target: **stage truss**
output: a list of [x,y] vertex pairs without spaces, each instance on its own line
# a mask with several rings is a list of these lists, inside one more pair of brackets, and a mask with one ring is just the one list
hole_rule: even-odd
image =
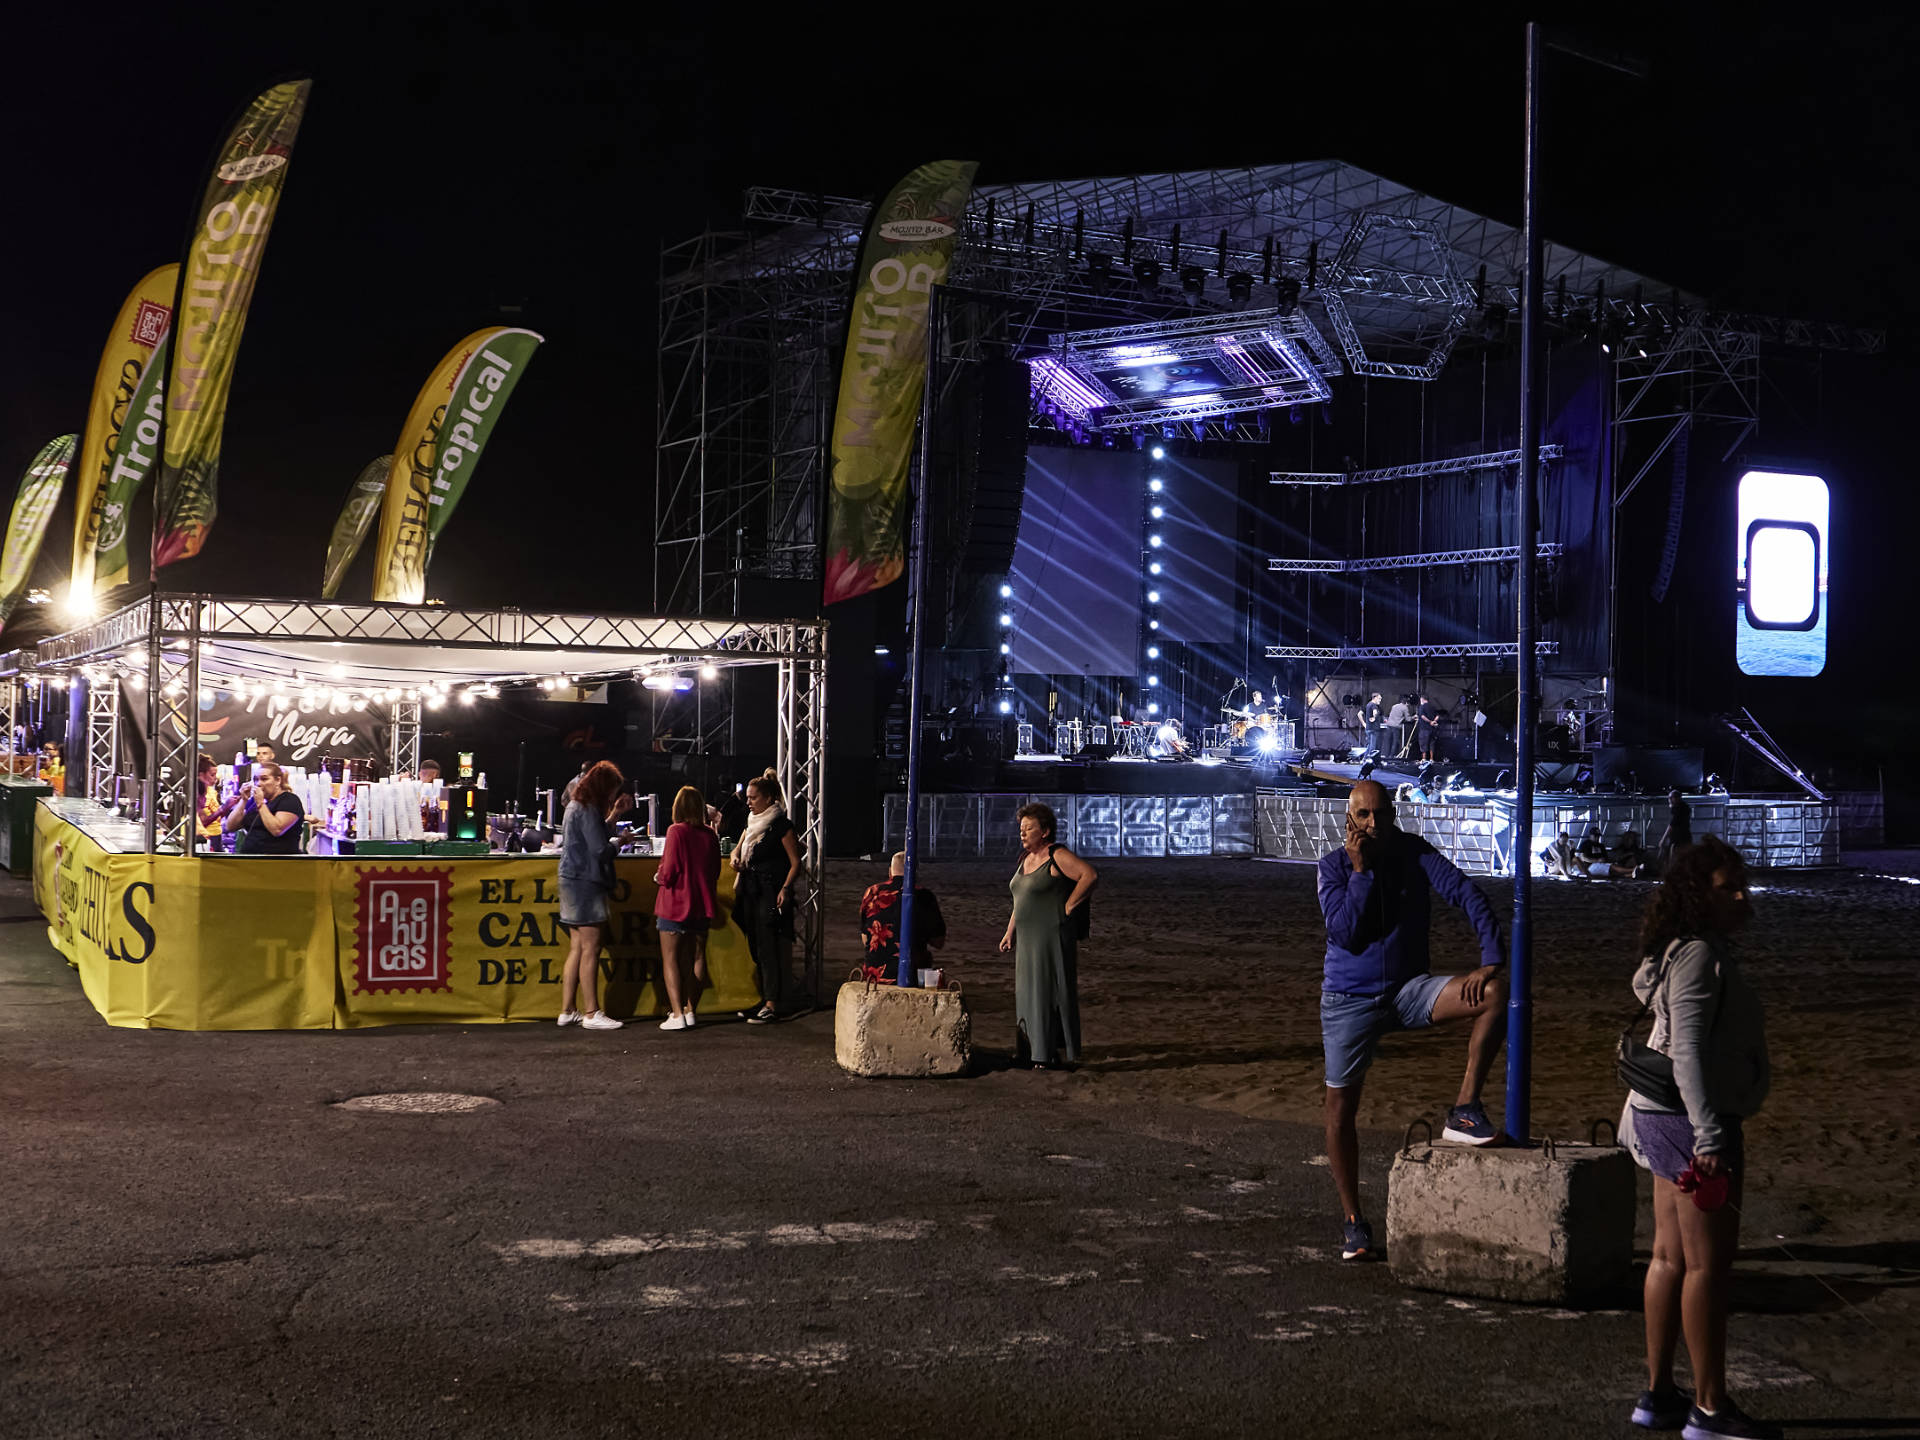
[[[1520,651],[1516,642],[1469,643],[1325,647],[1276,645],[1264,647],[1264,655],[1266,659],[1335,661],[1366,660],[1491,658],[1515,658]],[[1559,653],[1558,641],[1538,641],[1536,645],[1536,655],[1549,656]]]
[[[778,676],[775,772],[787,797],[811,887],[796,915],[810,983],[817,991],[824,948],[824,825],[826,746],[826,635],[824,622],[587,615],[162,594],[137,601],[90,624],[40,642],[31,659],[35,673],[88,678],[87,794],[106,802],[117,762],[121,676],[146,703],[151,750],[142,789],[144,838],[149,853],[193,854],[198,698],[203,685],[249,678],[366,687],[451,679],[456,685],[509,685],[560,676],[586,682],[701,666],[773,665]],[[393,708],[392,761],[419,763],[421,706],[402,698]]]
[[[950,278],[948,360],[986,353],[1037,353],[1051,334],[1295,307],[1336,340],[1356,373],[1430,378],[1464,344],[1513,344],[1518,331],[1521,246],[1517,229],[1341,161],[1317,160],[1285,165],[979,186],[962,220]],[[871,208],[866,200],[759,186],[745,193],[745,231],[708,233],[662,251],[656,490],[656,610],[738,614],[740,585],[749,578],[817,580],[828,409],[854,267]],[[1738,373],[1742,349],[1776,347],[1876,353],[1885,349],[1884,331],[1710,309],[1703,300],[1562,245],[1545,247],[1549,321],[1555,333],[1610,337],[1621,364],[1668,355],[1667,378],[1684,377],[1696,396],[1715,374]],[[1252,438],[1258,431],[1200,419],[1208,439]],[[1657,386],[1628,413],[1657,416]],[[1198,291],[1183,287],[1182,272],[1198,272]]]
[[[1337,559],[1304,559],[1270,558],[1268,564],[1269,572],[1304,573],[1352,573],[1390,570],[1431,568],[1451,564],[1467,565],[1500,562],[1517,562],[1520,556],[1520,546],[1497,546],[1472,549],[1345,560]],[[1564,547],[1559,542],[1537,543],[1534,550],[1535,559],[1559,559]]]

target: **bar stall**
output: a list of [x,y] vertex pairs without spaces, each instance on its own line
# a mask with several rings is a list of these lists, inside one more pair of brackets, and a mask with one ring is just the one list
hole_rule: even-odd
[[[560,927],[553,834],[475,774],[420,778],[423,715],[458,732],[459,716],[511,689],[588,685],[759,665],[776,669],[775,765],[801,849],[806,881],[795,908],[795,954],[808,994],[820,993],[826,655],[824,622],[675,619],[157,593],[0,662],[0,704],[8,721],[30,691],[72,697],[68,793],[33,797],[33,887],[53,944],[77,969],[88,998],[112,1025],[193,1029],[340,1028],[401,1023],[553,1020],[568,936]],[[201,753],[211,754],[222,792],[246,781],[249,753],[209,745],[202,712],[237,695],[263,719],[306,818],[295,854],[234,855],[220,836],[202,835]],[[664,1014],[652,906],[662,816],[641,802],[619,860],[600,972],[605,1009],[619,1018]],[[732,871],[722,866],[722,916],[710,935],[704,1011],[747,1009],[761,998],[745,936],[731,918]],[[328,759],[326,711],[384,709],[384,755],[355,762]]]

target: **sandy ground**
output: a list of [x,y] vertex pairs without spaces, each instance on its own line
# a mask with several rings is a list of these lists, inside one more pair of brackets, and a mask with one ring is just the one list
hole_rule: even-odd
[[[1911,1208],[1920,1176],[1920,1063],[1913,1038],[1920,1027],[1920,884],[1873,872],[1914,869],[1910,854],[1875,857],[1858,870],[1762,875],[1741,953],[1766,1004],[1775,1083],[1765,1111],[1750,1123],[1746,1244],[1817,1241],[1823,1247],[1872,1244],[1912,1235]],[[1318,1123],[1324,1088],[1317,1005],[1325,938],[1310,866],[1261,860],[1103,861],[1092,938],[1080,961],[1085,1063],[1070,1093],[1087,1102],[1122,1106],[1142,1097],[1180,1101],[1256,1118]],[[1535,887],[1534,1134],[1586,1139],[1595,1120],[1617,1117],[1623,1097],[1613,1076],[1612,1047],[1636,1006],[1629,989],[1639,917],[1653,886],[1634,882],[1538,882]],[[937,890],[951,932],[940,962],[965,985],[982,1048],[1010,1048],[1013,1034],[1011,960],[995,952],[1008,912],[1009,861],[930,864],[922,881]],[[1465,1060],[1463,1029],[1390,1036],[1371,1070],[1359,1120],[1375,1144],[1397,1140],[1413,1119],[1443,1119]],[[1434,922],[1434,969],[1461,972],[1476,963],[1471,931],[1458,911],[1441,911]],[[880,868],[847,861],[830,871],[835,915],[856,915],[858,891]],[[857,952],[852,923],[830,934],[828,974],[843,974]],[[1504,1054],[1485,1097],[1497,1124],[1502,1114]],[[1511,908],[1511,886],[1483,881],[1503,923]]]

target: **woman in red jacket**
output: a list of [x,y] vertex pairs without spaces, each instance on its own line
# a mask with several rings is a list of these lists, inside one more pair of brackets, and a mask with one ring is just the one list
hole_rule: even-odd
[[720,863],[717,835],[705,823],[707,808],[701,791],[686,785],[675,796],[656,877],[655,919],[662,947],[662,970],[670,1015],[659,1027],[667,1031],[689,1029],[695,1026],[693,1002],[706,979],[705,946],[710,925],[719,913],[717,891]]

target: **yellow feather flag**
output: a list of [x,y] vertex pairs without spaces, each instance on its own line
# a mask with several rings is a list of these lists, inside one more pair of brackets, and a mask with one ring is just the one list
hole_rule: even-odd
[[[494,376],[482,394],[490,406],[493,394],[510,387],[527,352],[514,347],[507,356],[497,356],[489,348],[505,337],[538,345],[540,337],[513,327],[493,326],[474,332],[454,346],[433,369],[414,402],[398,442],[387,479],[375,565],[374,601],[419,604],[424,601],[426,565],[439,524],[434,511],[445,501],[445,476],[438,496],[434,487],[442,433],[456,385],[475,360],[485,362],[480,374]],[[453,443],[462,455],[476,452],[485,435],[473,437],[474,423],[464,418],[453,428]]]
[[97,370],[83,438],[74,466],[76,505],[69,602],[77,614],[91,611],[96,577],[102,589],[126,582],[125,566],[117,574],[96,576],[96,543],[102,519],[101,503],[118,451],[121,432],[128,419],[130,402],[159,341],[167,333],[180,266],[172,264],[153,269],[137,283],[121,308],[111,330]]

